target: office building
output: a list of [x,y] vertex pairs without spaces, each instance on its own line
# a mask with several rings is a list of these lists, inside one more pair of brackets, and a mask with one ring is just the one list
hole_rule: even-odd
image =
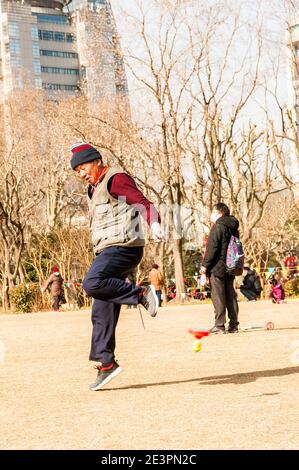
[[74,95],[85,94],[91,101],[119,96],[127,99],[128,90],[124,66],[115,21],[109,0],[4,0],[0,0],[0,94],[4,100],[15,90],[32,89],[44,89],[49,97],[55,96],[66,97]]

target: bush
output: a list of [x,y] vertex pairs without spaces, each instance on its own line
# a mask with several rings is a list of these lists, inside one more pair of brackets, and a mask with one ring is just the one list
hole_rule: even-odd
[[299,276],[288,281],[284,284],[284,288],[286,296],[288,297],[299,296]]
[[84,290],[83,291],[82,285],[77,285],[76,287],[77,303],[79,308],[83,308],[81,307],[87,308],[91,306],[92,300],[90,297],[88,297]]
[[31,284],[20,284],[13,288],[10,293],[10,298],[13,305],[16,311],[16,312],[27,313],[32,311],[36,309],[37,304],[37,300],[40,296],[40,292],[38,286]]

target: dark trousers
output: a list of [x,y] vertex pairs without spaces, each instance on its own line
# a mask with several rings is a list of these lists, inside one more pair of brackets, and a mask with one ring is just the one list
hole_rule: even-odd
[[157,290],[155,291],[158,298],[159,306],[160,308],[162,304],[162,292],[161,290]]
[[229,327],[232,328],[238,326],[238,314],[239,310],[237,300],[237,296],[236,292],[234,288],[234,277],[227,274],[223,277],[217,277],[212,274],[210,278],[211,292],[211,297],[215,312],[215,327],[224,329],[226,321],[226,311],[227,309],[229,320]]
[[139,286],[125,281],[126,277],[133,269],[137,267],[141,260],[143,255],[143,247],[134,247],[130,248],[117,246],[107,248],[97,255],[90,268],[83,282],[83,287],[86,293],[94,299],[92,310],[92,322],[93,326],[91,348],[89,359],[97,362],[108,363],[114,360],[114,353],[116,344],[115,339],[115,332],[119,316],[120,310],[122,304],[133,305],[137,305],[139,301],[139,295],[142,290]]
[[54,311],[58,311],[61,303],[61,295],[56,295],[58,296],[53,296],[53,303],[52,307]]
[[240,286],[240,291],[249,301],[256,300],[258,296],[259,295],[254,292],[252,290],[241,287]]

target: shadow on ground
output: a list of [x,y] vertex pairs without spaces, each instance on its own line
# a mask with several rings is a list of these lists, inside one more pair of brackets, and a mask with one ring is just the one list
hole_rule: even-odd
[[221,375],[196,378],[178,381],[172,381],[155,383],[139,384],[128,386],[116,388],[105,389],[106,391],[111,390],[141,389],[149,387],[180,384],[187,383],[197,382],[201,385],[243,384],[256,381],[259,378],[284,376],[299,373],[299,367],[289,367],[287,368],[258,371],[241,373],[226,375]]

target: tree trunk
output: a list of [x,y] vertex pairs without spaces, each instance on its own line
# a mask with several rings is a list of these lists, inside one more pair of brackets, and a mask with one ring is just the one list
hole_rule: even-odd
[[163,304],[166,305],[168,301],[167,294],[167,288],[165,272],[164,264],[165,248],[165,242],[161,242],[160,244],[159,242],[158,255],[158,262],[160,269],[163,274],[165,282],[162,289],[163,300]]
[[181,303],[179,302],[184,302],[186,298],[186,294],[185,287],[183,279],[183,268],[182,245],[182,239],[174,239],[173,244],[174,264],[175,274],[176,296],[176,302]]
[[20,263],[18,272],[19,272],[20,283],[24,284],[26,281],[25,276],[25,272],[23,267],[21,263]]
[[5,276],[3,280],[2,295],[2,304],[3,312],[5,312],[8,310],[10,310],[10,303],[8,290],[8,280]]

